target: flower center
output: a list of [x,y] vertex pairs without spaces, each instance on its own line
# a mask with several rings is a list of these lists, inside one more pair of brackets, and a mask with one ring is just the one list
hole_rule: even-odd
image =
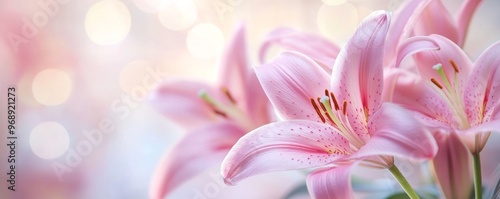
[[[354,131],[349,122],[347,115],[347,101],[344,100],[342,103],[342,107],[340,107],[336,99],[334,94],[325,89],[325,95],[316,99],[311,98],[310,100],[313,107],[323,123],[329,123],[332,125],[337,127],[343,137],[348,140],[352,147],[356,150],[362,147],[364,143],[361,138],[356,135]],[[331,107],[333,102],[333,108]]]
[[228,100],[230,104],[224,104],[209,96],[207,92],[203,89],[199,91],[198,95],[212,110],[215,114],[226,119],[231,119],[243,127],[245,130],[250,131],[254,129],[254,125],[253,125],[252,121],[246,113],[238,107],[235,99],[226,87],[221,87],[221,91]]
[[452,64],[454,70],[452,82],[446,74],[446,72],[441,64],[436,64],[433,68],[439,75],[439,79],[431,78],[431,83],[435,86],[433,87],[445,102],[452,112],[454,117],[459,124],[462,129],[471,127],[470,126],[467,115],[465,111],[465,107],[462,99],[462,95],[460,86],[457,80],[457,74],[459,73],[459,69],[453,60],[450,60],[451,66]]

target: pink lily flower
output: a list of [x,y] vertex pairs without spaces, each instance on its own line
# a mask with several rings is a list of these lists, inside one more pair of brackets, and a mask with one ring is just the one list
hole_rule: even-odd
[[[415,1],[409,1],[395,14],[400,18],[406,19],[408,28],[400,32],[405,34],[389,34],[390,38],[396,35],[401,35],[401,40],[407,39],[408,33],[415,35],[421,35],[440,34],[452,40],[460,46],[463,45],[469,25],[475,11],[482,1],[480,0],[465,0],[463,3],[456,16],[452,16],[444,6],[441,0],[434,0],[430,1],[422,1],[418,3]],[[458,143],[457,139],[451,139],[449,135],[442,135],[437,132],[435,134],[438,139],[438,145],[440,150],[434,159],[432,164],[436,173],[435,176],[444,194],[448,198],[467,198],[470,194],[472,186],[468,186],[472,178],[469,164],[458,166],[449,167],[450,164],[454,164],[458,162],[468,162],[470,158],[464,145]],[[395,46],[390,43],[386,47],[386,51],[394,53],[386,53],[386,55],[393,55],[397,52]],[[401,77],[392,69],[392,79],[386,82],[392,82],[391,86],[395,86],[397,79]],[[403,49],[409,51],[416,50],[403,45]],[[452,173],[454,178],[459,180],[449,180]],[[406,69],[415,69],[415,67],[402,67]],[[407,55],[399,54],[399,58]],[[407,12],[413,8],[414,12]],[[454,150],[446,150],[451,147]],[[388,60],[397,61],[393,59],[386,59]],[[393,61],[390,65],[395,64]],[[447,175],[445,173],[451,173]]]
[[390,103],[382,103],[383,77],[383,49],[390,21],[387,13],[381,11],[374,13],[367,17],[347,44],[341,51],[335,62],[331,78],[318,64],[308,57],[296,52],[284,52],[269,63],[254,69],[268,97],[285,121],[268,124],[254,130],[242,137],[233,147],[223,162],[221,171],[226,183],[233,184],[247,177],[267,172],[311,168],[316,168],[307,178],[308,189],[314,198],[352,198],[352,189],[350,185],[350,174],[351,167],[358,164],[380,168],[394,169],[394,156],[421,160],[432,158],[437,151],[436,143],[432,136],[402,108]]
[[152,100],[153,105],[168,118],[188,129],[187,134],[161,160],[153,176],[150,192],[152,198],[162,198],[185,181],[199,174],[220,163],[225,155],[236,141],[247,132],[259,126],[271,121],[271,110],[267,99],[254,73],[248,66],[244,26],[240,24],[221,61],[221,69],[219,81],[215,86],[199,82],[179,81],[168,82],[159,87]]
[[[154,107],[167,117],[188,130],[186,136],[178,143],[163,157],[154,173],[150,191],[153,198],[162,198],[179,185],[193,177],[222,162],[223,158],[238,139],[248,132],[273,120],[271,106],[253,70],[249,67],[246,49],[245,32],[244,26],[240,25],[236,32],[221,61],[221,68],[219,81],[215,86],[200,82],[180,81],[170,81],[159,87],[152,100]],[[287,40],[287,46],[299,46],[293,43],[303,42],[302,47],[295,49],[308,54],[316,54],[326,49],[321,46],[334,47],[334,45],[317,36],[296,32],[290,30],[288,35],[272,35],[273,40],[268,40],[265,45],[272,45],[280,41]],[[308,46],[307,41],[313,41],[316,45]]]
[[454,17],[451,15],[443,4],[441,0],[433,0],[425,9],[419,18],[413,30],[414,35],[419,35],[424,36],[432,34],[438,34],[448,38],[459,46],[463,46],[471,20],[474,15],[476,8],[481,4],[482,0],[464,0],[459,10]]
[[[499,128],[498,99],[498,86],[500,79],[496,69],[500,62],[497,55],[500,51],[500,43],[496,43],[486,49],[474,64],[452,40],[439,35],[432,35],[427,37],[416,37],[408,42],[408,45],[423,46],[423,50],[428,47],[423,43],[432,43],[438,47],[438,51],[427,51],[418,53],[416,57],[416,65],[420,75],[414,82],[401,83],[396,86],[394,102],[402,104],[407,108],[416,111],[416,116],[427,126],[439,131],[444,131],[452,134],[457,133],[463,143],[479,162],[479,154],[484,147],[491,132],[496,132]],[[470,177],[467,163],[466,166],[455,166],[450,176],[461,179],[456,181],[454,186],[446,183],[441,184],[444,193],[449,197],[452,190],[456,191],[454,195],[461,195],[457,198],[466,198],[466,190],[470,190],[468,185],[458,181],[469,181]],[[448,154],[442,157],[439,152],[435,159],[447,159],[452,158],[451,162],[468,162],[468,156]],[[436,170],[445,171],[451,163],[444,160],[434,161]],[[454,148],[461,148],[461,143],[455,143]],[[461,149],[454,149],[454,153],[463,153]],[[439,179],[440,182],[447,179]]]
[[[484,51],[474,64],[456,43],[440,35],[432,35],[427,37],[416,37],[408,43],[432,42],[438,46],[439,50],[421,52],[417,55],[416,64],[421,76],[413,82],[405,84],[399,84],[396,88],[398,94],[394,101],[418,112],[418,117],[428,126],[438,130],[446,130],[450,132],[461,132],[476,126],[482,126],[488,127],[492,121],[496,121],[498,98],[496,94],[496,81],[500,81],[500,77],[497,77],[496,68],[498,59],[495,54],[500,48],[498,42],[494,44]],[[477,153],[481,151],[489,134],[470,135],[462,132],[461,138],[472,153]],[[476,142],[474,138],[479,138]]]

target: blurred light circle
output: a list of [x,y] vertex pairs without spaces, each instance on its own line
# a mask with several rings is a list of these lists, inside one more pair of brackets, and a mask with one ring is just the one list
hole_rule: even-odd
[[171,30],[175,30],[176,31],[185,29],[191,26],[195,22],[197,15],[197,10],[196,6],[192,0],[175,0],[158,13],[159,20],[163,26]]
[[147,71],[147,67],[151,68],[149,62],[142,60],[135,60],[125,66],[122,70],[120,74],[119,81],[120,86],[123,91],[129,93],[136,87],[147,87],[152,84],[154,85],[155,81]]
[[48,160],[57,158],[62,155],[68,150],[69,144],[69,136],[67,130],[60,124],[56,122],[43,122],[34,127],[30,134],[30,146],[32,151],[39,157],[43,159],[48,159]]
[[224,37],[222,31],[216,26],[212,24],[208,23],[202,23],[204,24],[199,24],[192,28],[189,32],[187,36],[187,48],[191,54],[198,58],[207,59],[213,58],[219,55],[223,49],[224,41]]
[[61,104],[66,101],[69,97],[71,93],[72,89],[72,82],[68,74],[61,70],[57,69],[47,69],[38,73],[34,78],[32,82],[32,92],[35,99],[41,104],[48,106],[52,106]]
[[356,7],[349,3],[345,3],[337,6],[322,5],[318,12],[317,17],[317,23],[320,30],[322,34],[331,39],[335,42],[341,44],[347,42],[350,37],[352,36],[356,29],[358,24],[358,15]]
[[339,5],[343,4],[347,2],[347,0],[322,0],[323,3],[327,5],[336,6],[334,5]]
[[167,6],[173,1],[176,1],[174,0],[133,0],[133,1],[136,6],[136,7],[145,12],[154,13],[158,12],[163,9]]
[[103,45],[110,45],[115,44],[123,40],[128,34],[130,30],[131,24],[131,17],[128,8],[121,2],[117,0],[104,0],[96,3],[89,9],[86,15],[85,22],[85,27],[87,34],[92,41],[98,44]]

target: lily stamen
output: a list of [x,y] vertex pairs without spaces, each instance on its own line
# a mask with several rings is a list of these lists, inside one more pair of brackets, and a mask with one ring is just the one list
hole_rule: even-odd
[[432,78],[431,77],[431,82],[435,84],[433,85],[436,85],[439,89],[443,89],[443,87],[436,79]]
[[343,104],[342,108],[343,106],[342,111],[344,112],[342,112],[344,116],[346,115],[347,111],[347,101],[345,100],[344,99]]
[[[337,101],[335,97],[333,92],[330,92],[330,95],[333,101],[335,110],[339,111],[338,110],[340,109]],[[327,94],[326,96],[328,96]]]
[[333,118],[331,117],[335,117],[335,116],[331,108],[330,101],[330,99],[326,96],[322,96],[324,97],[318,98],[319,105],[320,104],[323,109],[324,113],[329,120],[331,122],[336,125],[336,124]]
[[232,95],[230,94],[229,90],[225,87],[221,87],[221,90],[226,96],[232,104],[236,104],[236,101]]
[[319,116],[323,123],[327,122],[326,121],[322,114],[321,113],[316,103],[315,102],[315,101],[312,97],[310,100],[312,105],[313,105],[314,108],[318,116]]
[[450,62],[454,69],[456,73],[459,73],[459,71],[458,67],[454,61],[452,60],[450,60]]
[[221,116],[225,118],[227,118],[227,114],[214,108],[211,110],[215,111],[213,112],[216,113],[216,114]]

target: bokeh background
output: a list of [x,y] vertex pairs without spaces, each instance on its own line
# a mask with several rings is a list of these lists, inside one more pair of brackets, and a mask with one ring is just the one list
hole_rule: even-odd
[[[403,0],[156,0],[0,0],[0,60],[1,110],[0,163],[1,177],[0,198],[43,199],[95,198],[100,199],[148,198],[148,187],[152,172],[163,153],[182,137],[184,130],[162,116],[147,103],[147,97],[163,79],[182,78],[211,82],[216,80],[218,58],[237,24],[246,23],[250,58],[258,66],[257,55],[260,43],[267,33],[278,27],[285,26],[323,36],[340,45],[348,39],[364,16],[377,9],[396,10]],[[170,198],[203,198],[196,195],[208,190],[210,198],[282,198],[295,187],[303,184],[306,174],[298,172],[283,172],[254,177],[236,187],[225,187],[217,177],[219,169],[214,169],[180,187]],[[464,49],[473,60],[489,45],[500,39],[500,1],[484,0],[472,22]],[[7,87],[16,87],[16,178],[16,192],[7,191],[7,165],[6,103]],[[461,0],[443,0],[451,13],[457,12]],[[484,154],[485,159],[495,156],[494,144],[490,141]],[[280,49],[272,49],[271,53],[278,53]],[[492,134],[492,139],[498,140],[498,136]],[[486,165],[487,169],[492,170],[494,166]]]

